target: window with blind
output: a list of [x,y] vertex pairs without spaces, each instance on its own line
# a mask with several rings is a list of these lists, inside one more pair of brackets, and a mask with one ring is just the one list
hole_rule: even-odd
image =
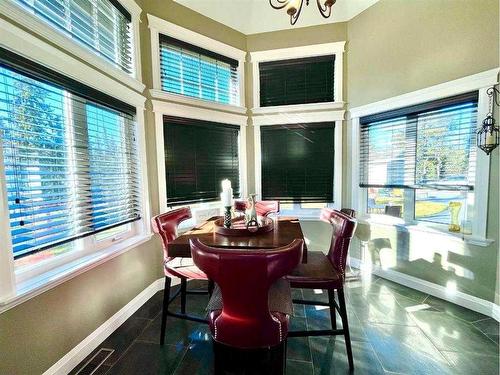
[[235,105],[240,105],[239,93],[238,61],[232,59],[176,39],[160,34],[160,69],[162,90],[168,92],[219,103]]
[[168,205],[183,204],[201,202],[216,201],[220,199],[221,181],[227,179],[231,180],[235,198],[239,197],[240,182],[239,173],[239,127],[211,122],[164,116],[165,157],[167,200]]
[[140,190],[138,174],[139,167],[136,136],[135,109],[47,69],[0,48],[0,137],[2,153],[0,160],[3,164],[8,202],[13,252],[16,259],[39,251],[57,247],[91,235],[124,225],[140,219]]
[[462,209],[462,220],[466,218],[470,192],[475,188],[476,152],[475,135],[477,124],[477,109],[478,93],[474,92],[410,107],[366,117],[360,119],[361,128],[360,187],[368,188],[368,213],[387,213],[387,206],[396,206],[400,208],[388,210],[402,217],[405,210],[409,210],[408,201],[412,202],[415,219],[448,224],[450,220],[448,207],[450,202],[460,202]]
[[307,124],[268,126],[261,126],[261,153],[262,163],[261,167],[262,193],[262,199],[277,200],[284,202],[333,202],[334,158],[334,123],[311,123]]
[[330,102],[334,102],[334,80],[335,56],[333,55],[315,57],[265,62],[259,64],[260,81],[260,107],[286,105]]
[[72,38],[115,65],[127,73],[131,74],[133,70],[132,61],[131,22],[131,14],[116,0],[14,0],[24,6],[37,16],[52,26],[64,32]]

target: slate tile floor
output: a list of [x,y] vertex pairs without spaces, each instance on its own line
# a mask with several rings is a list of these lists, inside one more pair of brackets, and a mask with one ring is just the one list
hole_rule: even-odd
[[[366,276],[361,279],[347,282],[346,292],[356,374],[420,374],[499,375],[499,326],[496,320],[380,278],[372,276]],[[190,374],[211,374],[213,366],[212,347],[207,326],[172,318],[168,319],[166,342],[164,348],[159,345],[160,318],[162,294],[158,293],[153,297],[109,337],[101,346],[115,350],[94,374]],[[288,339],[287,375],[330,374],[349,374],[343,337],[292,338]],[[292,329],[329,328],[329,314],[327,308],[297,305],[292,320]],[[202,315],[207,302],[207,296],[190,295],[188,299],[188,311]],[[314,298],[326,301],[326,291],[294,290],[295,297]],[[75,374],[94,355],[92,354],[70,373]]]

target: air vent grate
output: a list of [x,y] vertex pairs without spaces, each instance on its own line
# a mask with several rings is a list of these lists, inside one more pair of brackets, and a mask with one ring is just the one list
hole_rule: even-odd
[[75,375],[90,375],[94,374],[99,367],[111,356],[114,351],[113,349],[101,348],[97,353],[86,362],[83,366]]

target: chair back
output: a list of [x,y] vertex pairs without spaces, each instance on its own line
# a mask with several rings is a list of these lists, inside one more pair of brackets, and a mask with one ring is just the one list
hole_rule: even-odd
[[349,248],[357,223],[355,219],[339,211],[325,207],[321,212],[321,219],[331,224],[333,229],[331,242],[328,257],[330,261],[333,265],[342,275],[344,278],[347,257]]
[[[278,214],[280,210],[280,206],[279,201],[257,201],[255,205],[256,212],[258,216],[267,216],[270,214],[274,213]],[[246,201],[240,200],[236,200],[234,203],[234,208],[236,212],[240,212],[244,213],[248,206]]]
[[345,214],[350,217],[355,218],[356,218],[356,211],[354,209],[348,208],[343,208],[339,211]]
[[197,239],[190,239],[192,257],[194,262],[211,280],[215,281],[221,290],[223,307],[221,312],[211,312],[221,314],[212,319],[214,338],[217,342],[227,345],[240,348],[257,348],[273,346],[282,342],[286,337],[286,331],[283,333],[281,324],[269,309],[268,302],[268,293],[271,286],[276,280],[288,274],[298,265],[302,258],[303,240],[296,240],[284,247],[273,249],[254,249],[250,250],[215,248],[204,245]]
[[168,244],[172,241],[177,238],[178,234],[177,229],[179,224],[184,221],[192,217],[191,211],[189,207],[182,207],[184,208],[175,209],[162,214],[156,216],[151,219],[152,227],[153,231],[159,235],[162,240],[162,245],[164,253],[164,258],[167,259],[169,258],[168,251]]

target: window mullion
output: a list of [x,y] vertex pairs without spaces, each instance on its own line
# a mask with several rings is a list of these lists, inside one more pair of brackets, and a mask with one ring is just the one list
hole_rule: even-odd
[[[1,177],[0,182],[0,237],[3,243],[2,245],[3,249],[0,253],[0,301],[5,300],[15,295],[15,287],[14,262],[9,217],[9,212],[7,192],[6,179]],[[3,154],[3,149],[2,142],[0,142],[0,176],[5,176],[5,172]]]

